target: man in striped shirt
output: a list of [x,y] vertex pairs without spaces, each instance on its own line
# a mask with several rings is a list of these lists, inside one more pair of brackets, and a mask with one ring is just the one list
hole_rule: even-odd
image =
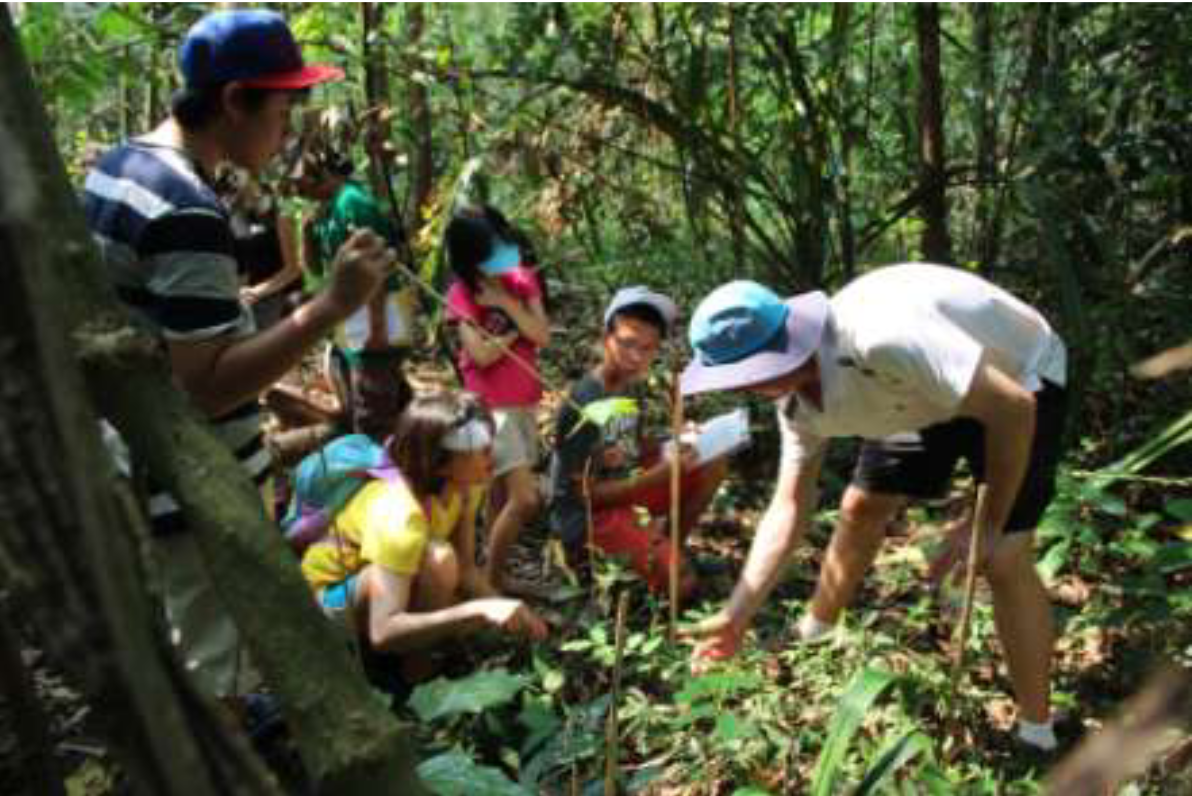
[[[203,17],[186,35],[178,55],[185,87],[173,98],[171,117],[147,135],[127,142],[102,157],[86,180],[84,198],[86,217],[120,297],[163,336],[175,381],[192,399],[258,486],[267,491],[270,463],[260,427],[258,395],[298,362],[305,352],[371,297],[395,262],[395,255],[376,234],[362,230],[348,239],[338,253],[327,288],[281,323],[258,333],[249,310],[241,302],[228,213],[210,186],[210,175],[225,162],[256,173],[278,152],[288,131],[291,109],[313,85],[343,77],[335,67],[305,64],[285,20],[272,11],[219,11]],[[205,689],[219,697],[243,692],[237,630],[213,589],[176,502],[160,489],[151,495],[149,508],[164,587],[166,612],[187,666]]]

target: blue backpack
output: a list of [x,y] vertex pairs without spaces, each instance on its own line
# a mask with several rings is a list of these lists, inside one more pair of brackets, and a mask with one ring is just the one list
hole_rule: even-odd
[[389,459],[385,449],[366,435],[354,434],[338,438],[301,460],[293,475],[293,493],[286,513],[281,522],[283,533],[293,549],[300,554],[309,546],[326,535],[336,516],[358,491],[371,480],[379,478],[395,482],[399,477],[399,472]]

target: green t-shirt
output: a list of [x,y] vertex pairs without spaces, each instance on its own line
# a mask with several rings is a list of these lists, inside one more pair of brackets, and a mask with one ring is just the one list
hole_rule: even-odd
[[[398,239],[392,221],[384,212],[379,201],[361,183],[347,179],[313,224],[317,273],[308,273],[307,288],[312,292],[322,286],[337,252],[355,230],[365,228],[373,230],[391,245]],[[391,277],[388,289],[392,291],[399,288],[395,277]]]

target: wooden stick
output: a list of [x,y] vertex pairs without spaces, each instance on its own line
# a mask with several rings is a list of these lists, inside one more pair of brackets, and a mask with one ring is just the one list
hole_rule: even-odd
[[585,463],[582,482],[586,516],[586,552],[588,568],[588,576],[591,582],[593,598],[596,594],[596,578],[594,577],[595,533],[590,486],[591,482],[591,471],[593,459],[589,457]]
[[982,484],[977,487],[968,554],[965,587],[960,623],[956,635],[956,648],[953,672],[953,681],[957,683],[963,671],[976,584],[977,564],[980,559],[980,546],[987,523],[986,510],[987,486]]
[[675,368],[672,372],[672,432],[674,449],[672,459],[670,486],[671,497],[670,516],[671,522],[669,576],[670,618],[669,633],[672,644],[676,641],[680,605],[679,586],[680,537],[681,525],[681,436],[683,428],[683,400],[680,388],[680,372]]
[[616,796],[618,790],[617,785],[619,742],[618,708],[620,692],[626,620],[629,593],[623,590],[619,597],[616,617],[615,634],[615,655],[612,687],[608,718],[606,724],[606,745],[605,796]]

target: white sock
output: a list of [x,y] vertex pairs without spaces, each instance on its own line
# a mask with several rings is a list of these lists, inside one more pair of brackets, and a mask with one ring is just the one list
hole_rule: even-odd
[[1044,723],[1036,723],[1027,721],[1023,719],[1018,719],[1017,737],[1023,742],[1045,751],[1053,751],[1058,744],[1054,731],[1053,723],[1050,719]]
[[797,631],[799,639],[806,643],[814,643],[827,640],[837,625],[822,622],[809,612],[805,612],[797,624]]

